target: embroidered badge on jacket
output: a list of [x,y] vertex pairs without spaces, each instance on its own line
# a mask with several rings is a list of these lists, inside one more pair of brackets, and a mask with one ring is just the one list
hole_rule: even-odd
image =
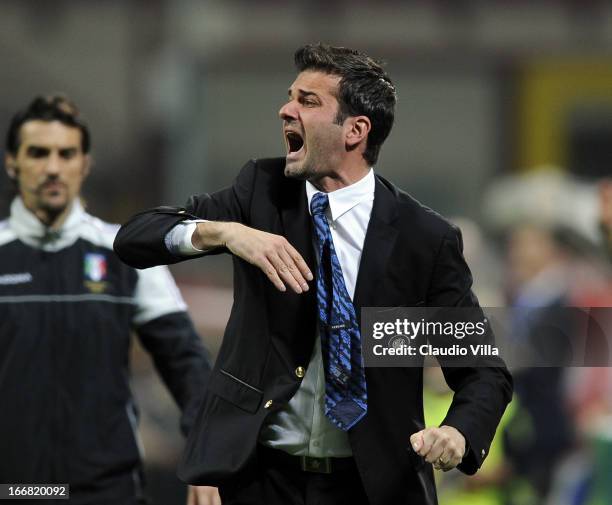
[[97,253],[87,253],[84,257],[84,275],[85,277],[84,286],[94,293],[100,293],[105,291],[107,284],[105,281],[107,274],[107,261],[105,255]]

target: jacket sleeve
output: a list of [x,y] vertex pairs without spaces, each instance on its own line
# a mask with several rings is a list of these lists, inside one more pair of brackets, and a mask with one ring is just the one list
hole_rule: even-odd
[[181,410],[181,416],[180,427],[183,435],[187,436],[194,422],[207,382],[210,371],[210,361],[200,338],[196,332],[191,320],[186,312],[177,312],[159,317],[140,326],[136,330],[143,346],[150,354],[153,360],[155,367]]
[[203,219],[221,221],[233,221],[249,224],[250,206],[256,174],[256,161],[251,160],[242,169],[232,186],[215,193],[192,196],[184,207],[157,207],[137,214],[121,227],[114,241],[114,250],[123,262],[135,268],[146,268],[157,265],[170,264],[210,254],[217,254],[228,251],[224,248],[217,248],[198,255],[184,257],[173,254],[166,248],[165,239],[168,232],[178,223],[187,219]]
[[[507,405],[511,400],[513,388],[512,379],[503,361],[499,358],[499,366],[465,367],[442,366],[442,369],[447,383],[454,393],[452,403],[444,420],[441,424],[456,427],[466,438],[466,453],[458,469],[468,474],[474,474],[482,464],[487,455],[496,430]],[[471,290],[472,276],[463,256],[461,234],[457,228],[452,227],[443,239],[438,252],[431,283],[428,292],[428,307],[479,307],[477,298]],[[493,343],[493,335],[490,331],[487,336],[489,343]]]
[[151,356],[156,368],[181,410],[181,430],[186,436],[193,423],[205,389],[211,367],[208,354],[199,336],[196,332],[177,287],[166,266],[140,271],[135,293],[136,308],[133,319],[133,324],[143,346]]

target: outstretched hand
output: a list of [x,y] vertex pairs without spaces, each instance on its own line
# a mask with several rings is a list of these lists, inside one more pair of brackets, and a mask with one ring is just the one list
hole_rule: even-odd
[[190,486],[188,488],[187,505],[221,505],[221,501],[220,496],[216,487],[204,486]]
[[192,241],[195,246],[201,249],[212,246],[224,245],[235,255],[260,268],[275,286],[281,291],[286,291],[286,284],[297,294],[310,290],[307,281],[313,280],[313,275],[305,261],[296,249],[282,236],[262,231],[234,222],[206,222],[198,224]]

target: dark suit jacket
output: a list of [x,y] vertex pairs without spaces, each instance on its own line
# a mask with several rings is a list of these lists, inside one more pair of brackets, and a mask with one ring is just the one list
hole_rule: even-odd
[[[278,291],[258,268],[234,256],[234,303],[214,370],[195,427],[190,434],[179,472],[181,479],[193,484],[225,485],[254,458],[259,432],[268,414],[288,403],[301,384],[294,370],[309,363],[316,333],[316,289],[301,295]],[[425,207],[381,177],[377,175],[373,209],[364,244],[353,303],[359,316],[361,307],[378,306],[473,306],[479,303],[471,291],[472,277],[463,257],[460,231],[434,212]],[[284,177],[284,158],[254,160],[246,164],[231,187],[213,194],[192,197],[185,208],[160,207],[134,216],[120,231],[115,242],[115,251],[127,264],[140,268],[185,260],[169,253],[164,244],[164,236],[176,223],[193,215],[211,220],[234,221],[286,237],[316,273],[305,183]],[[437,503],[432,467],[410,449],[409,435],[424,428],[422,397],[423,378],[421,368],[366,368],[369,413],[348,433],[353,454],[372,505],[433,504]],[[495,430],[512,393],[512,381],[502,362],[499,368],[444,368],[445,379],[456,394],[443,424],[454,426],[464,435],[470,447],[459,468],[469,474],[476,472],[488,452]]]

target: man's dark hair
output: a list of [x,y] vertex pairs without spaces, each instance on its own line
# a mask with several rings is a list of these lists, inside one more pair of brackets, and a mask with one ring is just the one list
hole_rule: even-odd
[[306,45],[295,51],[294,60],[298,72],[309,70],[319,71],[340,77],[338,94],[339,112],[336,121],[340,124],[349,116],[365,115],[370,119],[371,127],[367,141],[366,149],[363,155],[366,161],[372,165],[376,163],[381,146],[391,130],[394,119],[394,108],[396,101],[395,87],[383,68],[383,63],[355,50],[342,47],[335,47],[319,43]]
[[21,128],[24,123],[34,120],[49,121],[58,121],[67,126],[80,129],[81,135],[81,149],[86,155],[90,149],[90,137],[89,130],[87,125],[80,116],[78,108],[64,96],[58,95],[45,97],[38,96],[24,109],[16,113],[12,119],[7,133],[6,142],[6,151],[15,156],[17,153],[21,142],[20,133]]

